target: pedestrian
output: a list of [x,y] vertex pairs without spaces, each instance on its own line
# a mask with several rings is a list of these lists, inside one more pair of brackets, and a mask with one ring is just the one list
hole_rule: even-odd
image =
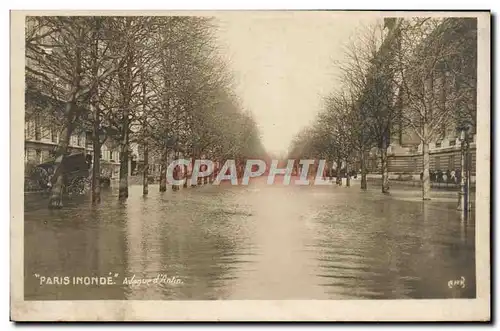
[[446,175],[446,182],[449,183],[451,182],[451,171],[448,169],[447,168]]
[[455,170],[452,170],[450,173],[451,178],[451,182],[456,184],[457,183],[456,180],[456,175]]
[[438,183],[441,183],[443,180],[443,173],[439,168],[437,171],[437,178],[436,178]]

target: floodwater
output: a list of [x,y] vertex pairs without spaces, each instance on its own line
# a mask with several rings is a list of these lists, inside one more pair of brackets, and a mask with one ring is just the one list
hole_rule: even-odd
[[131,186],[129,200],[119,203],[116,190],[103,191],[101,204],[97,207],[91,205],[86,198],[68,202],[64,210],[48,210],[44,199],[35,195],[25,195],[25,300],[149,299],[182,300],[225,299],[393,299],[416,298],[474,298],[476,294],[475,269],[475,220],[462,221],[457,211],[454,192],[437,192],[433,200],[424,203],[418,199],[419,190],[393,190],[390,195],[381,194],[376,186],[363,193],[355,181],[351,188],[332,186],[267,186],[263,180],[256,180],[248,186],[212,185],[159,193],[157,185],[150,185],[150,196],[142,197],[142,186]]

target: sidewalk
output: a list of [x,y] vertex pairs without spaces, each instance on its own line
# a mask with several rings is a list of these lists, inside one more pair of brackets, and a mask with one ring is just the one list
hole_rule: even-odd
[[[419,188],[423,185],[419,178],[415,178],[415,174],[412,179],[403,180],[398,178],[399,175],[389,174],[389,179],[390,185],[394,185],[410,187],[415,187]],[[457,191],[461,188],[459,184],[451,183],[447,183],[431,182],[431,188],[434,189],[453,191]],[[372,184],[381,185],[382,176],[379,174],[367,174],[367,181]],[[471,190],[475,190],[475,182],[472,182],[471,186]]]

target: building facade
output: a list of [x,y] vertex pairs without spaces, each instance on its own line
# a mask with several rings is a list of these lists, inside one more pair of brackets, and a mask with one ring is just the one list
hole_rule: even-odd
[[[456,18],[442,21],[437,29],[441,29],[439,42],[454,45],[454,53],[439,61],[442,68],[436,70],[437,75],[426,86],[427,90],[437,94],[443,93],[455,93],[459,90],[463,96],[462,101],[445,106],[449,108],[447,119],[443,121],[433,138],[429,143],[430,163],[430,171],[455,171],[461,168],[461,145],[459,127],[463,126],[463,122],[467,122],[468,132],[468,147],[470,155],[467,167],[475,178],[476,160],[476,123],[475,119],[476,99],[474,95],[478,92],[474,89],[476,77],[475,58],[474,52],[475,42],[473,37],[477,37],[477,29],[476,22],[470,19]],[[403,119],[406,111],[404,97],[399,93],[401,99],[397,105],[400,112],[390,136],[390,143],[388,149],[388,164],[389,172],[403,174],[420,174],[423,170],[423,146],[420,139],[414,129],[405,124]],[[396,27],[396,18],[385,22],[385,27],[388,32]],[[379,169],[379,163],[376,159],[376,155],[372,155],[371,162],[371,170]],[[432,47],[428,40],[421,40],[419,48]],[[460,72],[460,82],[456,78],[451,78],[451,71]],[[468,45],[464,46],[463,40],[467,40]],[[447,96],[442,96],[444,103]],[[465,93],[463,89],[468,89]]]
[[[60,140],[60,128],[32,118],[25,120],[25,142],[24,155],[25,175],[28,175],[32,168],[37,165],[46,162],[53,161],[55,157],[55,153]],[[101,160],[111,167],[110,177],[114,179],[119,177],[120,158],[120,151],[119,144],[108,138],[101,148]],[[92,138],[92,132],[81,128],[77,128],[70,138],[69,153],[72,154],[76,153],[93,154]]]

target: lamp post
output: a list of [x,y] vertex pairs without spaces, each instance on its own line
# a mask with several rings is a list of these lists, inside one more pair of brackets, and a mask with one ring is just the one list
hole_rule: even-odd
[[460,190],[458,196],[459,199],[457,209],[461,211],[463,216],[466,217],[468,210],[468,189],[466,165],[467,165],[466,158],[466,144],[467,140],[468,127],[464,125],[461,126],[456,129],[460,132],[460,140],[461,160]]
[[468,134],[466,135],[465,148],[466,172],[466,187],[467,205],[467,209],[468,213],[471,210],[472,206],[472,202],[470,198],[471,182],[472,156],[471,158],[470,147],[470,140],[471,136],[472,135]]

